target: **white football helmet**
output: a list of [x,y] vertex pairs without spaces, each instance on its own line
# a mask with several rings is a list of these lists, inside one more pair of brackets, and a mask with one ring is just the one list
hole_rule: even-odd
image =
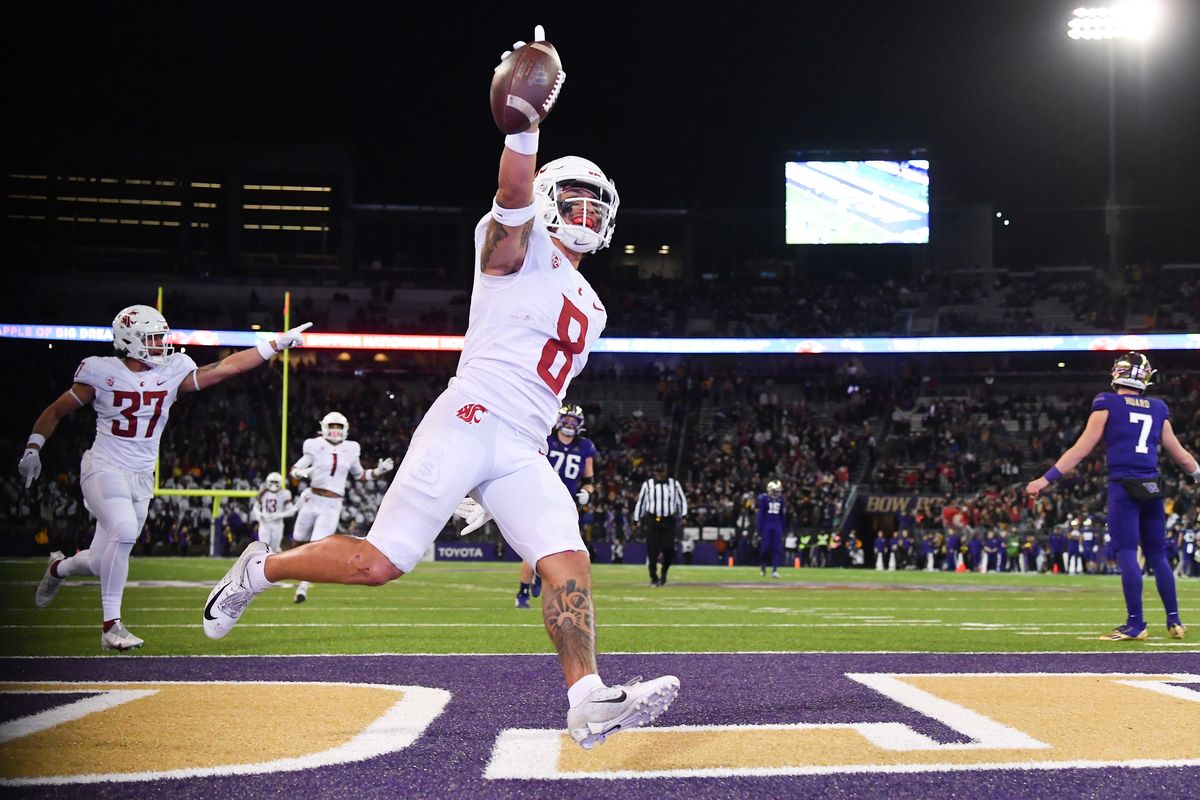
[[[330,412],[322,419],[320,424],[322,437],[331,443],[336,444],[345,440],[348,435],[348,420],[344,415],[338,412]],[[331,428],[332,425],[341,425],[340,429]]]
[[281,474],[277,472],[272,472],[266,476],[266,488],[270,491],[275,492],[281,490],[283,486],[283,478]]
[[782,490],[782,483],[778,480],[772,480],[767,483],[766,488],[769,495],[776,497],[780,495]]
[[[595,252],[609,245],[613,235],[619,199],[616,187],[593,162],[573,155],[549,161],[536,174],[534,180],[534,194],[541,204],[540,214],[550,233],[572,251],[583,254]],[[581,190],[577,196],[561,197],[562,193],[569,189]],[[592,227],[585,223],[592,219]]]
[[164,364],[174,351],[173,345],[168,343],[170,328],[162,314],[152,307],[144,305],[132,305],[120,311],[113,320],[113,346],[119,356],[132,358],[151,367]]

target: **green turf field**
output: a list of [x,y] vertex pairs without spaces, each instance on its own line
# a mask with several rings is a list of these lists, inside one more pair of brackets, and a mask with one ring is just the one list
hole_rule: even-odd
[[[600,651],[908,651],[937,652],[1105,651],[1115,649],[1200,652],[1200,580],[1177,579],[1183,620],[1192,624],[1192,635],[1184,642],[1168,639],[1152,578],[1147,580],[1144,594],[1151,636],[1148,642],[1107,643],[1096,638],[1125,619],[1119,580],[1116,576],[885,573],[863,570],[785,569],[779,582],[761,578],[756,568],[673,567],[667,588],[650,588],[645,566],[598,565],[593,568]],[[293,605],[291,588],[271,590],[255,600],[237,628],[219,643],[206,639],[200,624],[202,607],[211,586],[232,562],[205,558],[133,558],[123,615],[130,630],[146,639],[141,655],[220,654],[464,653],[551,652],[538,609],[514,609],[517,564],[422,564],[413,574],[380,588],[315,586],[306,605]],[[99,579],[71,578],[47,610],[33,608],[33,590],[45,567],[44,559],[0,562],[0,601],[6,622],[0,655],[98,655]]]

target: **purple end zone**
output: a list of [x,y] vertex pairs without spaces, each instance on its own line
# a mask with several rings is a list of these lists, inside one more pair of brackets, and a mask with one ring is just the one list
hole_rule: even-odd
[[[447,708],[415,743],[401,752],[354,764],[272,775],[36,788],[38,798],[99,798],[171,796],[173,800],[199,800],[213,797],[498,798],[581,798],[687,796],[691,798],[771,797],[876,798],[982,798],[1147,797],[1191,797],[1200,783],[1200,767],[1144,769],[997,771],[826,776],[550,781],[484,780],[483,774],[498,732],[505,728],[560,728],[565,725],[566,701],[556,658],[549,656],[419,656],[196,658],[125,657],[86,659],[0,659],[0,681],[55,680],[280,680],[388,683],[444,688],[453,694]],[[611,682],[672,672],[682,679],[682,694],[660,722],[669,725],[901,721],[942,742],[961,741],[953,732],[844,677],[847,672],[1198,672],[1200,659],[1195,653],[1103,653],[1047,655],[767,654],[684,654],[600,656],[601,673]],[[302,714],[273,721],[304,730]],[[128,763],[130,771],[155,769],[152,759]]]
[[0,723],[4,723],[23,717],[35,714],[89,697],[96,693],[80,693],[28,694],[15,693],[3,695],[0,699]]

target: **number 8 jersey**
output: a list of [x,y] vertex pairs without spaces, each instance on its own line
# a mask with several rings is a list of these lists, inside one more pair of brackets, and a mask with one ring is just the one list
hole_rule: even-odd
[[1164,422],[1170,415],[1166,403],[1160,399],[1110,392],[1097,394],[1092,403],[1092,411],[1107,410],[1109,414],[1104,431],[1106,458],[1109,479],[1127,478],[1148,479],[1158,477],[1158,450]]
[[455,378],[449,385],[480,403],[490,412],[540,441],[550,433],[571,380],[583,369],[591,350],[607,322],[607,313],[589,283],[555,244],[543,222],[534,219],[525,260],[519,271],[503,277],[483,274],[479,258],[488,226],[493,218],[489,212],[475,228],[475,269],[468,330]]
[[96,457],[131,472],[152,472],[157,459],[160,440],[181,383],[191,377],[197,366],[189,355],[174,352],[164,364],[141,372],[134,372],[126,366],[123,359],[115,356],[94,356],[83,359],[75,373],[74,382],[91,386],[96,393],[92,404],[96,414],[96,436],[90,451]]

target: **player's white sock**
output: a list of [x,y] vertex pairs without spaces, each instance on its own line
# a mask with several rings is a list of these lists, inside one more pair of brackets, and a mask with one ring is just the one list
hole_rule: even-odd
[[594,672],[583,677],[578,680],[568,688],[568,697],[569,705],[572,709],[581,703],[596,689],[605,685],[601,678]]
[[[260,556],[252,558],[247,565],[246,572],[248,583],[252,591],[256,592],[261,592],[277,584],[270,582],[265,576],[265,562],[270,554],[265,553]],[[303,585],[307,588],[307,584]]]
[[310,585],[308,581],[301,581],[297,589],[297,593],[307,594],[309,589]]
[[109,544],[101,558],[101,602],[105,621],[121,618],[121,602],[128,575],[129,557],[134,543],[114,541]]
[[58,562],[56,569],[58,577],[63,578],[75,575],[94,575],[90,550],[83,550],[73,556],[64,559]]

